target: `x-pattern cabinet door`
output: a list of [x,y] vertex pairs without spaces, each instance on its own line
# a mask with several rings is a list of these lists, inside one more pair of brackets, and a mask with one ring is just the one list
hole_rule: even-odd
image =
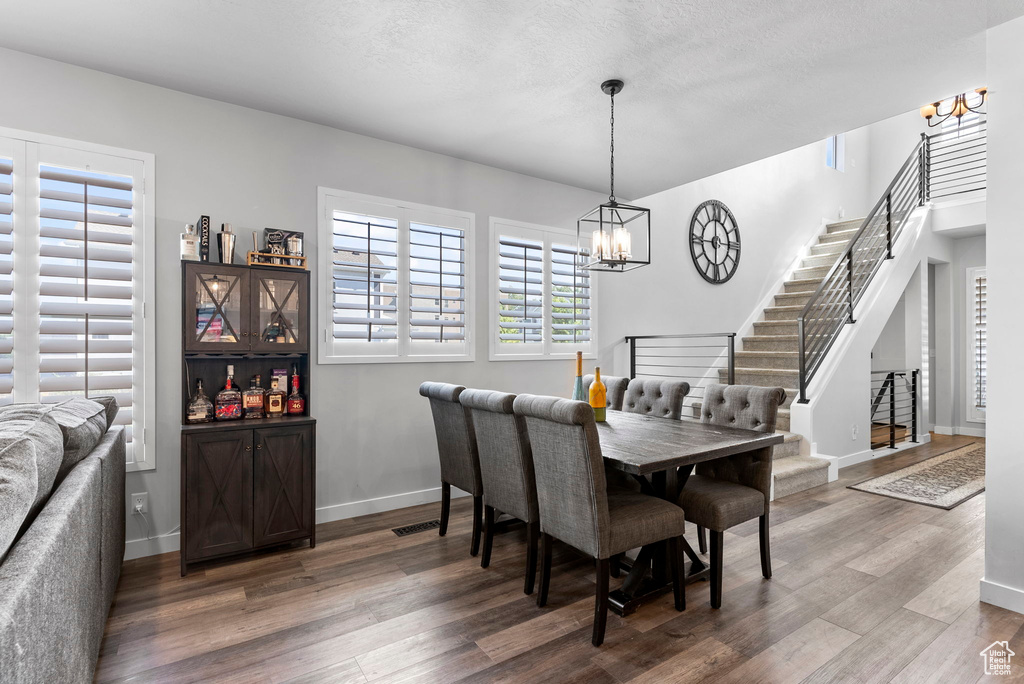
[[187,527],[187,557],[191,560],[251,549],[253,545],[253,457],[253,433],[249,430],[236,430],[189,435],[186,450],[186,483],[189,501],[186,523]]
[[312,530],[311,495],[312,461],[312,429],[307,426],[281,427],[254,430],[254,451],[254,543],[258,546],[287,541],[309,536]]
[[185,283],[184,316],[186,351],[234,351],[249,349],[250,307],[250,275],[247,270],[234,267],[211,264],[191,264],[184,271]]
[[287,352],[305,351],[308,347],[306,313],[308,309],[308,274],[304,272],[290,271],[283,269],[256,268],[251,271],[250,347],[252,351]]

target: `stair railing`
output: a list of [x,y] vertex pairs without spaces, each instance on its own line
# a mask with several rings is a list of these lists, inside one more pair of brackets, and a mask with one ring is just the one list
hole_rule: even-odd
[[625,340],[629,347],[629,379],[641,377],[684,380],[690,384],[690,391],[684,399],[684,417],[698,417],[693,407],[694,403],[702,402],[704,390],[707,384],[720,383],[721,361],[725,359],[725,384],[735,384],[735,333],[692,333],[694,334],[626,336]]
[[848,244],[810,298],[798,318],[799,403],[807,403],[807,387],[846,324],[854,322],[854,309],[883,262],[893,257],[893,247],[911,213],[927,200],[928,137],[924,134]]
[[[871,434],[869,438],[873,449],[885,446],[896,449],[896,444],[909,438],[914,443],[918,442],[918,387],[919,369],[871,371]],[[882,410],[882,417],[877,416]]]

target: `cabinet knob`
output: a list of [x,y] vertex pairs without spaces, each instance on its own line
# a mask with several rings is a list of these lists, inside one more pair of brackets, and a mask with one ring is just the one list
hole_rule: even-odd
[[257,444],[256,447],[258,450],[263,448],[263,445],[261,444]]
[[252,447],[250,446],[246,446],[245,449],[247,451],[251,451],[252,449]]
[[244,331],[240,334],[244,337],[244,336],[248,336],[249,333]]

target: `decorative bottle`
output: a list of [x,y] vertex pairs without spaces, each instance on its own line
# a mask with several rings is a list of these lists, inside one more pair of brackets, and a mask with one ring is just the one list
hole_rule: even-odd
[[211,422],[214,417],[214,406],[205,393],[203,387],[203,381],[197,378],[196,385],[196,391],[189,403],[187,409],[187,423],[204,423]]
[[227,377],[225,387],[216,395],[215,402],[215,416],[217,420],[233,420],[242,418],[242,398],[241,393],[238,388],[234,385],[233,381],[234,365],[227,365]]
[[265,391],[262,386],[261,381],[261,375],[257,374],[252,377],[250,386],[243,394],[243,399],[244,417],[247,419],[256,419],[265,417],[264,411]]
[[305,412],[305,397],[299,392],[300,384],[300,379],[296,368],[293,367],[293,373],[291,377],[291,392],[287,399],[287,415],[303,415]]
[[182,260],[199,261],[199,239],[193,224],[186,224],[185,231],[180,234],[180,257]]
[[578,351],[576,354],[576,373],[573,391],[572,394],[572,400],[577,401],[586,401],[583,388],[582,370],[583,364],[583,353]]
[[590,387],[589,394],[589,402],[594,410],[596,422],[604,422],[606,419],[606,388],[601,379],[599,366],[595,370],[595,378]]
[[275,418],[284,416],[286,398],[286,394],[284,390],[280,389],[279,382],[277,377],[273,377],[271,383],[271,389],[266,393],[265,402],[265,413],[267,418]]

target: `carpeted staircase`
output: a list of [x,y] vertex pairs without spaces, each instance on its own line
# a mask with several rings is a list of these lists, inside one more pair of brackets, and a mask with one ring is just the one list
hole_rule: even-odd
[[[787,398],[778,415],[777,430],[786,436],[785,443],[775,449],[773,470],[775,499],[827,483],[829,460],[801,454],[802,436],[790,432],[790,405],[798,397],[799,377],[797,319],[805,305],[862,223],[862,218],[827,225],[825,231],[775,299],[774,305],[764,309],[764,320],[754,323],[754,335],[742,339],[742,350],[735,354],[735,384],[786,388]],[[721,379],[726,382],[727,370],[721,369]],[[695,408],[699,413],[699,403]]]

